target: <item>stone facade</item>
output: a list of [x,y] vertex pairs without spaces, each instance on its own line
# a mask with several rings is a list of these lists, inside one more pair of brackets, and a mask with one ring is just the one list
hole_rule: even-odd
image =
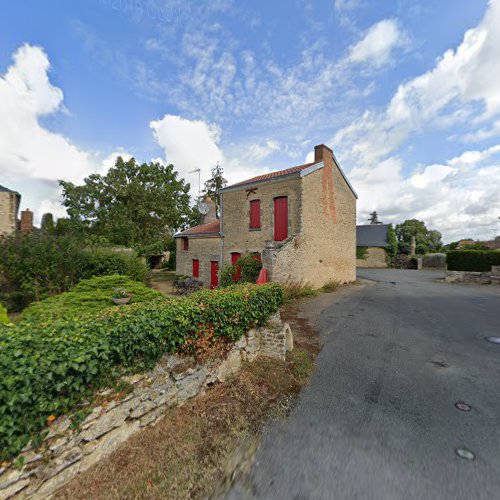
[[287,351],[293,349],[293,337],[289,325],[282,323],[277,312],[264,327],[253,329],[235,343],[224,360],[198,364],[194,358],[171,355],[164,356],[152,371],[127,377],[123,380],[131,386],[127,396],[118,397],[109,390],[102,391],[99,395],[101,403],[92,409],[78,429],[72,429],[71,417],[66,416],[60,417],[49,426],[47,435],[40,447],[36,449],[27,446],[20,456],[24,459],[24,466],[17,468],[12,466],[0,467],[0,500],[11,498],[24,498],[45,499],[78,474],[84,471],[115,450],[132,435],[144,428],[155,424],[169,407],[178,406],[202,392],[210,385],[216,382],[223,382],[240,371],[243,362],[254,360],[259,355],[284,359]]
[[193,259],[199,259],[199,278],[207,288],[210,284],[210,261],[216,261],[220,263],[221,255],[221,250],[220,237],[215,236],[195,237],[190,237],[188,250],[183,249],[184,242],[182,238],[176,238],[176,274],[189,276],[192,277],[193,265]]
[[0,235],[9,235],[16,231],[17,223],[17,216],[21,197],[19,193],[10,190],[1,186],[0,187]]
[[[339,166],[330,148],[322,145],[315,147],[314,162],[285,170],[263,175],[220,190],[222,218],[215,234],[212,225],[202,225],[178,234],[178,255],[177,274],[189,274],[186,259],[194,258],[189,255],[191,251],[182,251],[182,238],[200,239],[199,245],[192,245],[193,252],[214,254],[214,240],[219,242],[220,265],[231,263],[232,254],[254,253],[260,255],[270,281],[285,283],[307,284],[314,287],[320,287],[330,281],[350,282],[355,280],[356,216],[356,195]],[[286,197],[286,206],[288,210],[287,229],[287,237],[282,241],[275,241],[275,198]],[[250,204],[257,199],[260,203],[260,228],[250,228]],[[204,264],[200,259],[200,273],[210,274],[206,258]],[[198,234],[211,230],[210,234]]]
[[367,247],[367,251],[365,257],[362,259],[356,259],[356,266],[359,268],[388,268],[387,260],[387,256],[386,252],[384,248],[376,247]]

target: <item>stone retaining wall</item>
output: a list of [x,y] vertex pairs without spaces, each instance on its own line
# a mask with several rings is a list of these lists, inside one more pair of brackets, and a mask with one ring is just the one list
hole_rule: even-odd
[[[495,284],[500,285],[500,272],[496,272],[492,271],[488,272],[454,271],[446,271],[445,282],[448,283],[459,283],[482,284]],[[500,267],[498,266],[492,266],[495,267]]]
[[72,419],[68,416],[60,417],[49,426],[48,434],[38,450],[28,446],[14,462],[21,460],[24,464],[21,468],[10,465],[0,468],[0,499],[23,498],[45,499],[76,475],[92,466],[116,449],[133,434],[148,426],[154,425],[168,408],[181,405],[201,392],[208,386],[216,382],[223,382],[229,377],[239,372],[243,361],[251,361],[260,355],[284,359],[287,351],[293,349],[293,336],[288,324],[283,324],[277,312],[264,327],[252,329],[234,345],[224,360],[202,364],[198,364],[194,357],[171,355],[164,356],[152,371],[123,378],[132,388],[127,395],[119,397],[110,390],[103,391],[98,395],[102,402],[89,413],[77,429],[72,429]]

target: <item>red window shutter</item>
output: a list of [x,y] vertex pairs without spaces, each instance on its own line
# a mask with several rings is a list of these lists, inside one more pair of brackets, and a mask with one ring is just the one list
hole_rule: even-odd
[[210,288],[212,289],[218,287],[218,261],[211,261],[210,264]]
[[[241,253],[236,252],[232,252],[231,255],[231,263],[234,267],[235,266],[237,262],[241,257]],[[236,272],[234,276],[233,277],[233,281],[237,282],[241,275],[241,269],[242,268],[238,267]]]
[[260,214],[260,200],[253,200],[251,201],[250,202],[250,229],[257,229],[261,227]]
[[260,262],[262,262],[262,258],[260,253],[258,252],[256,252],[252,254],[252,258]]
[[183,250],[186,251],[189,249],[189,239],[186,237],[184,237],[183,240]]
[[193,259],[192,264],[192,276],[198,278],[199,276],[199,260],[197,259]]
[[288,236],[288,197],[278,197],[274,199],[274,241],[281,241],[285,240]]

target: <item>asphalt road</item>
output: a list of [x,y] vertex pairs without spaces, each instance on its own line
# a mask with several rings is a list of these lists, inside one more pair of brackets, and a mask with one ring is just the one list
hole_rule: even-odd
[[[435,281],[440,273],[390,270],[363,270],[358,277],[375,281],[320,298],[322,311],[314,317],[324,342],[315,374],[289,419],[270,428],[264,438],[248,477],[233,488],[226,498],[298,499],[500,499],[500,347],[484,340],[485,336],[500,335],[500,286],[449,285]],[[458,457],[457,448],[464,448],[475,454],[473,460]],[[468,412],[458,411],[456,402],[466,402],[473,408]]]

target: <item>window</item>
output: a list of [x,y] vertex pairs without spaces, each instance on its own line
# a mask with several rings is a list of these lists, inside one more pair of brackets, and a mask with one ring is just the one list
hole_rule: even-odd
[[183,250],[186,251],[189,249],[189,239],[186,237],[184,237],[183,240]]
[[198,278],[199,276],[199,260],[197,259],[193,259],[192,262],[192,277]]
[[[241,257],[241,253],[236,252],[232,252],[231,255],[231,263],[234,267],[240,258]],[[236,272],[233,276],[233,281],[237,282],[241,275],[241,268],[237,266],[237,270]]]
[[258,200],[254,200],[250,201],[250,229],[260,229],[261,225],[260,216],[260,200],[256,199]]
[[281,241],[285,240],[288,236],[288,199],[285,195],[285,197],[278,197],[274,199],[274,241]]

